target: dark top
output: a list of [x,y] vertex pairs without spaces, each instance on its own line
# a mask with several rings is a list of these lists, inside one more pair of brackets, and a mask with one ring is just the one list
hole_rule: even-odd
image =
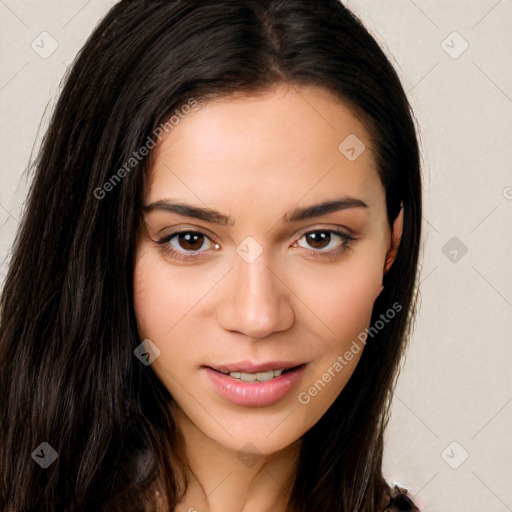
[[395,485],[390,491],[389,501],[384,511],[385,512],[420,512],[418,507],[414,504],[412,500],[409,496],[407,490],[399,487]]

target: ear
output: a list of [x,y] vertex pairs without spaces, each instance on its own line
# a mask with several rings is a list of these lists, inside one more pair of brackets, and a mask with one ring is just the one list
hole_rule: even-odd
[[403,226],[403,202],[402,204],[399,213],[393,223],[393,228],[391,244],[390,248],[387,253],[384,266],[384,274],[388,271],[396,257],[401,239]]

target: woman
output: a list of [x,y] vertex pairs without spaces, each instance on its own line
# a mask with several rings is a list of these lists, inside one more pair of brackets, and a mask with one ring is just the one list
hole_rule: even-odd
[[42,510],[303,511],[357,511],[418,510],[403,490],[389,487],[382,475],[383,438],[393,388],[414,318],[421,221],[421,186],[418,147],[411,111],[397,75],[375,41],[352,14],[336,0],[142,1],[124,1],[112,8],[88,40],[69,73],[36,163],[35,175],[1,299],[0,363],[2,510]]

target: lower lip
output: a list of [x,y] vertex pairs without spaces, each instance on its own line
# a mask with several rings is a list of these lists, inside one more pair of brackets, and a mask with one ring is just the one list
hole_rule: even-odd
[[245,382],[214,370],[208,367],[204,368],[206,371],[215,391],[224,398],[236,405],[261,407],[271,405],[282,399],[295,387],[302,377],[305,371],[306,365],[302,365],[295,370],[287,372],[267,382]]

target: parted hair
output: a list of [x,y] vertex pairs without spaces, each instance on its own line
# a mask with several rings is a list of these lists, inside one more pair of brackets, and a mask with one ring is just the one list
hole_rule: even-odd
[[[323,87],[353,109],[370,132],[380,178],[386,191],[387,214],[390,227],[403,207],[403,231],[397,255],[383,281],[384,288],[374,304],[372,324],[396,303],[403,307],[368,343],[349,382],[322,418],[305,434],[289,505],[289,512],[381,512],[386,508],[390,490],[382,474],[383,440],[392,395],[415,315],[422,212],[419,146],[413,114],[396,72],[380,46],[356,16],[337,0],[122,0],[109,10],[80,51],[68,73],[39,151],[30,168],[33,175],[0,300],[0,509],[12,511],[155,511],[154,488],[158,488],[173,511],[185,492],[189,470],[182,436],[168,406],[173,398],[151,369],[134,358],[134,349],[142,342],[137,332],[133,303],[133,273],[137,230],[141,222],[143,183],[150,164],[150,154],[129,170],[104,199],[95,194],[179,107],[192,99],[203,101],[264,91],[277,84]],[[58,453],[57,459],[44,470],[30,455],[44,441]]]

